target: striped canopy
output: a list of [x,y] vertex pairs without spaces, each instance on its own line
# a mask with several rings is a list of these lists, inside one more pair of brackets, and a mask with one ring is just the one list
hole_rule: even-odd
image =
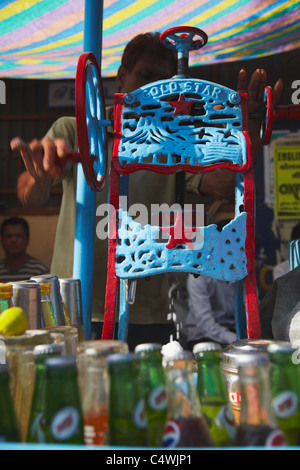
[[[121,56],[125,45],[132,37],[141,32],[154,31],[162,32],[167,29],[181,25],[193,26],[203,29],[209,36],[208,44],[201,50],[190,55],[190,66],[255,58],[266,56],[292,50],[300,47],[299,19],[300,15],[300,0],[136,0],[104,0],[102,71],[102,77],[115,76],[120,63]],[[0,77],[61,79],[75,77],[78,58],[83,50],[84,0],[0,0]]]

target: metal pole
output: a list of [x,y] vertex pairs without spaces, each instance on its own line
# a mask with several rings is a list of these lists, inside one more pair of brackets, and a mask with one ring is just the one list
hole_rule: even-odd
[[[91,316],[92,308],[93,286],[94,253],[96,213],[96,193],[89,188],[86,182],[81,165],[79,163],[77,171],[76,212],[73,273],[73,278],[81,280],[83,311],[83,328],[86,341],[91,338]],[[93,52],[97,59],[101,70],[102,34],[103,12],[103,0],[85,0],[84,41],[84,52]]]

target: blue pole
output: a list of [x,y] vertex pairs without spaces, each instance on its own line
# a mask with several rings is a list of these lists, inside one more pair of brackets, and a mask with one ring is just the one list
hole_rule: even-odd
[[[76,212],[76,219],[74,249],[73,278],[81,280],[83,311],[83,328],[86,341],[91,338],[91,315],[92,309],[93,287],[94,251],[96,215],[96,192],[92,191],[87,185],[81,165],[79,163],[77,171]],[[101,69],[102,35],[103,11],[103,0],[85,0],[84,41],[84,52],[93,52]]]

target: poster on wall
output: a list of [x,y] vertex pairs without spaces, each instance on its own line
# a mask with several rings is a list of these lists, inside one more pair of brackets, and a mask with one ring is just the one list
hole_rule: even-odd
[[275,197],[274,172],[274,159],[273,150],[274,144],[276,144],[275,140],[281,138],[288,136],[290,134],[290,130],[273,130],[272,137],[270,144],[263,147],[264,184],[264,200],[265,204],[270,205],[273,209]]
[[279,145],[274,147],[274,152],[273,156],[274,160],[274,173],[275,217],[277,219],[300,219],[300,145]]

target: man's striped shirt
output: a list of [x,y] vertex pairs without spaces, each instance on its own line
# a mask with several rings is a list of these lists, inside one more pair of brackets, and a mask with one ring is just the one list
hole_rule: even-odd
[[47,274],[49,273],[49,269],[44,263],[37,259],[29,255],[26,263],[18,270],[11,271],[7,269],[5,263],[5,259],[0,260],[0,282],[13,282],[25,280],[29,280],[31,277],[39,275]]

